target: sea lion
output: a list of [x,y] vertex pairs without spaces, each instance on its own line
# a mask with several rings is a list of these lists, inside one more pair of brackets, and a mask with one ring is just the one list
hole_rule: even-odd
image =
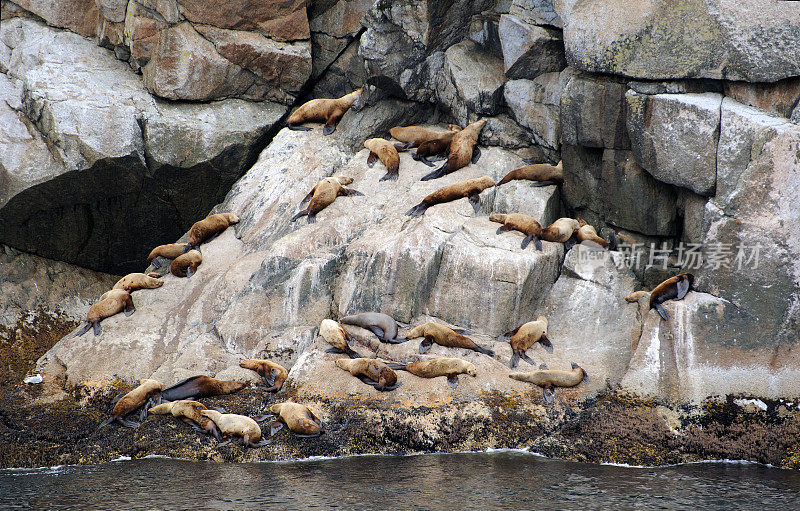
[[138,386],[118,399],[113,407],[111,417],[100,424],[97,429],[103,428],[115,421],[126,427],[133,428],[137,428],[139,423],[128,421],[124,419],[125,416],[135,411],[144,405],[139,418],[140,421],[144,420],[151,403],[156,404],[160,403],[159,394],[163,387],[161,383],[155,380],[149,379],[143,379]]
[[177,277],[190,277],[195,274],[200,264],[202,264],[202,254],[199,250],[193,249],[179,256],[172,261],[170,265],[170,272]]
[[168,388],[162,391],[161,396],[163,401],[172,401],[221,395],[233,393],[238,391],[245,387],[247,383],[235,381],[220,380],[204,375],[198,375],[183,380]]
[[325,122],[323,130],[323,135],[331,135],[335,130],[337,124],[341,118],[361,94],[363,90],[360,88],[355,91],[345,95],[337,99],[314,99],[307,102],[302,105],[286,119],[286,125],[290,130],[307,131],[313,129],[310,127],[298,126],[305,122]]
[[300,211],[290,219],[293,222],[303,216],[308,215],[308,223],[312,223],[316,222],[316,215],[321,211],[334,202],[339,195],[354,196],[364,195],[362,193],[354,189],[347,188],[344,186],[353,182],[353,178],[342,176],[336,176],[323,179],[317,183],[301,202],[300,207],[307,201],[310,201],[308,207]]
[[663,307],[662,303],[668,300],[682,300],[693,286],[694,282],[694,276],[690,273],[683,273],[667,279],[654,288],[650,294],[649,307],[655,308],[664,321],[668,320],[667,310]]
[[541,238],[547,241],[563,243],[567,242],[580,227],[579,221],[569,218],[560,218],[542,231]]
[[364,145],[370,152],[367,160],[367,164],[371,169],[377,157],[385,165],[387,172],[379,181],[389,180],[396,181],[399,176],[399,168],[400,160],[397,148],[390,142],[382,138],[370,138],[364,142]]
[[481,154],[477,144],[478,137],[486,122],[485,120],[480,120],[470,124],[462,130],[454,134],[450,143],[447,161],[438,169],[428,174],[421,179],[424,181],[439,178],[462,168],[471,163],[477,163]]
[[505,214],[500,214],[496,213],[490,215],[490,221],[503,224],[498,228],[496,233],[500,234],[505,231],[516,230],[526,235],[521,244],[521,248],[524,250],[532,239],[536,248],[539,251],[543,250],[540,238],[542,232],[542,228],[538,221],[527,215],[517,213]]
[[328,319],[323,319],[320,325],[319,335],[334,347],[325,351],[329,353],[344,353],[353,358],[363,358],[358,354],[349,347],[349,343],[353,343],[353,339],[340,324],[335,321]]
[[199,402],[191,400],[178,400],[178,401],[162,403],[154,407],[148,409],[148,413],[156,415],[163,415],[170,414],[198,430],[206,433],[215,437],[218,441],[222,440],[219,430],[215,422],[200,413],[204,410],[208,410],[206,406]]
[[[201,415],[208,418],[214,422],[219,429],[223,437],[232,437],[237,435],[242,437],[244,446],[256,448],[264,446],[272,442],[266,440],[262,440],[262,434],[259,424],[253,419],[243,415],[223,413],[215,410],[210,410],[206,409],[201,411]],[[230,442],[233,438],[230,438],[226,441],[217,445],[222,446]]]
[[355,325],[370,330],[378,337],[381,342],[387,343],[398,344],[408,341],[408,339],[397,339],[398,328],[396,322],[392,317],[382,313],[368,312],[364,312],[358,314],[345,316],[338,321],[341,323]]
[[363,358],[353,359],[344,358],[335,360],[335,365],[340,368],[359,378],[363,382],[374,387],[380,391],[390,391],[395,389],[401,385],[397,381],[397,375],[387,364],[380,360]]
[[406,337],[409,339],[420,337],[424,338],[419,347],[419,353],[424,354],[434,342],[442,346],[470,349],[490,356],[494,356],[494,351],[480,347],[467,337],[461,334],[461,329],[455,330],[443,325],[432,322],[428,322],[411,329]]
[[448,383],[451,387],[456,388],[458,384],[458,374],[467,374],[473,377],[477,374],[475,366],[471,363],[461,359],[441,357],[427,360],[408,363],[404,364],[390,363],[388,365],[391,369],[407,371],[419,377],[426,378],[434,378],[440,376],[446,376]]
[[453,201],[461,198],[468,197],[476,213],[479,209],[480,205],[480,199],[479,194],[486,189],[495,186],[493,179],[488,176],[482,176],[457,183],[444,187],[428,195],[418,204],[409,210],[406,215],[413,217],[417,217],[423,215],[428,208],[434,205]]
[[189,231],[189,242],[184,251],[187,252],[192,249],[198,249],[200,244],[208,240],[222,232],[230,226],[239,222],[240,220],[238,216],[229,212],[223,213],[213,214],[193,224]]
[[257,372],[270,387],[264,390],[271,392],[279,391],[288,376],[288,371],[281,365],[268,360],[256,359],[247,359],[240,362],[239,366],[243,368],[252,370]]
[[499,186],[513,180],[527,180],[538,181],[531,186],[537,187],[562,184],[564,180],[563,173],[563,165],[561,160],[557,165],[541,164],[535,164],[526,166],[513,170],[504,176],[497,186]]
[[112,289],[123,289],[129,292],[141,289],[152,289],[157,288],[163,285],[163,281],[159,278],[143,273],[130,273],[116,282]]
[[285,423],[287,428],[299,437],[313,437],[321,435],[323,431],[323,426],[322,421],[315,412],[308,406],[292,402],[274,403],[270,408],[270,412],[278,416],[276,421],[272,423],[270,434],[271,436],[281,429]]
[[634,303],[638,302],[642,297],[649,295],[649,291],[639,290],[641,291],[636,291],[631,293],[625,297],[626,302]]
[[433,129],[420,126],[415,126],[395,127],[388,130],[391,136],[401,142],[403,148],[410,148],[417,147],[428,141],[437,139],[443,135],[452,137],[453,134],[461,130],[460,126],[453,124],[448,124],[448,130]]
[[81,336],[93,327],[95,336],[102,334],[101,320],[123,311],[127,317],[136,311],[130,293],[123,289],[113,289],[104,293],[96,303],[91,306],[87,314],[86,324],[81,329],[76,332],[75,336]]
[[571,371],[557,370],[549,370],[545,364],[540,365],[540,370],[531,372],[511,373],[509,377],[516,380],[527,382],[543,387],[543,392],[545,399],[548,403],[553,401],[554,387],[573,387],[577,385],[582,381],[588,382],[589,379],[584,370],[577,364],[573,362]]
[[154,258],[159,257],[163,257],[169,259],[173,259],[186,252],[187,243],[175,243],[171,244],[160,245],[154,248],[147,257],[147,262],[151,264],[156,268],[161,267],[161,262]]
[[552,345],[547,336],[548,321],[545,316],[540,316],[534,321],[528,322],[513,330],[502,335],[498,340],[501,341],[506,338],[510,337],[510,344],[512,348],[513,354],[510,361],[510,368],[515,368],[518,364],[520,357],[533,366],[535,362],[527,356],[526,351],[537,342],[541,343],[547,350],[552,352]]
[[611,241],[610,242],[600,237],[593,226],[587,223],[579,217],[577,219],[580,225],[579,229],[576,232],[576,237],[579,243],[586,241],[590,241],[599,245],[603,248],[611,248],[613,251],[616,247],[616,241],[615,234],[612,230],[610,236]]

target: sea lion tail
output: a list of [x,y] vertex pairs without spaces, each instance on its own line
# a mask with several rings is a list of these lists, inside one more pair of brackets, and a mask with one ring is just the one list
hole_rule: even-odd
[[426,203],[422,202],[410,209],[406,214],[407,216],[416,217],[422,216],[425,212],[429,206]]
[[303,216],[309,215],[310,211],[308,208],[307,208],[300,211],[292,217],[290,221],[293,222],[297,220],[299,218]]

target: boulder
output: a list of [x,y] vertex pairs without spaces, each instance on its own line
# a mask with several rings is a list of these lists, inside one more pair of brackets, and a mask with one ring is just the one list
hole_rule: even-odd
[[626,96],[628,107],[627,125],[632,147],[637,163],[660,181],[687,188],[701,195],[712,196],[716,185],[717,144],[719,137],[721,96],[715,93],[693,94],[660,94],[652,96],[628,92]]
[[755,0],[736,2],[729,0],[683,0],[678,3],[646,2],[633,6],[628,2],[609,0],[590,2],[575,0],[554,0],[554,6],[564,22],[564,37],[567,62],[572,66],[585,71],[615,74],[650,80],[701,78],[770,82],[800,75],[800,64],[796,52],[796,42],[800,36],[800,6],[792,2],[773,2],[768,4]]
[[311,34],[313,65],[312,78],[317,78],[335,62],[356,38],[358,39],[363,31],[360,21],[372,5],[372,0],[329,0],[325,2],[317,2],[312,5],[309,13]]
[[276,41],[308,40],[310,36],[305,0],[291,0],[280,2],[263,2],[256,0],[231,3],[227,2],[210,3],[200,0],[177,0],[181,15],[194,25],[209,25],[220,28],[241,31],[256,32]]
[[574,146],[630,150],[630,142],[626,125],[627,115],[627,103],[625,99],[626,88],[625,84],[608,77],[590,75],[582,73],[569,78],[561,95],[560,116],[562,143]]
[[15,4],[43,19],[50,26],[67,29],[86,37],[92,37],[96,34],[99,11],[97,3],[93,0],[73,0],[53,2],[46,0],[15,0]]
[[566,67],[563,42],[560,30],[535,25],[518,16],[511,14],[505,14],[500,17],[498,32],[501,43],[506,76],[510,79],[534,79],[543,73],[558,72]]
[[531,130],[536,143],[555,149],[559,148],[561,138],[560,107],[562,92],[569,78],[569,70],[563,72],[542,74],[533,80],[512,80],[506,83],[504,94],[506,103],[515,120],[521,125]]
[[800,101],[800,76],[771,83],[725,82],[724,87],[724,94],[737,102],[756,107],[786,118],[792,117],[792,113]]

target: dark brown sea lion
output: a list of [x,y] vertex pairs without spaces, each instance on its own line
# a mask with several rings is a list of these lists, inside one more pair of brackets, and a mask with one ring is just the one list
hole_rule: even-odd
[[397,374],[387,364],[380,360],[363,358],[355,359],[337,359],[335,362],[336,366],[349,372],[360,379],[365,383],[373,386],[380,391],[390,391],[395,389],[401,384],[397,382]]
[[113,287],[113,289],[123,289],[129,292],[142,289],[152,289],[157,288],[163,285],[163,281],[159,278],[142,273],[130,273],[117,281]]
[[441,357],[427,360],[414,362],[404,364],[388,363],[389,367],[396,370],[405,370],[419,377],[426,378],[433,378],[446,375],[448,383],[451,387],[456,388],[458,384],[458,374],[467,374],[473,377],[477,374],[475,366],[471,363],[461,359]]
[[341,118],[361,94],[364,89],[357,89],[357,90],[337,99],[314,99],[307,102],[302,105],[286,119],[286,125],[290,130],[307,131],[313,128],[298,125],[307,122],[326,122],[323,131],[323,135],[331,135],[335,130],[337,124]]
[[339,195],[355,196],[364,195],[360,192],[343,186],[353,182],[353,178],[342,176],[335,176],[322,179],[306,196],[301,202],[300,207],[307,201],[310,201],[308,207],[300,211],[291,218],[292,222],[303,216],[308,216],[308,223],[312,223],[316,222],[316,215],[321,211],[334,202]]
[[527,180],[538,181],[531,186],[537,187],[562,184],[564,180],[562,162],[561,161],[555,166],[547,164],[535,164],[526,166],[513,170],[504,176],[497,186],[499,186],[513,180]]
[[214,422],[207,417],[201,414],[202,411],[207,410],[206,406],[199,402],[191,400],[178,400],[178,401],[162,403],[154,407],[149,408],[148,413],[156,415],[163,415],[170,414],[198,430],[206,433],[215,437],[218,441],[222,440],[219,430]]
[[163,257],[169,259],[173,259],[186,252],[188,244],[186,243],[174,243],[172,244],[159,245],[152,250],[148,256],[147,262],[153,264],[154,268],[159,268],[162,263],[154,258],[159,257]]
[[693,286],[694,282],[694,276],[690,273],[683,273],[667,279],[654,288],[650,294],[650,309],[655,308],[664,321],[668,320],[668,316],[666,310],[662,304],[668,300],[682,300]]
[[81,336],[93,327],[95,336],[102,334],[101,320],[123,311],[127,317],[136,311],[130,293],[123,289],[113,289],[103,294],[97,302],[91,306],[87,314],[86,324],[81,329],[76,332],[75,336]]
[[201,415],[211,419],[217,426],[223,437],[228,437],[228,440],[217,445],[222,446],[230,442],[233,436],[241,436],[243,439],[243,445],[249,447],[255,448],[267,445],[272,442],[266,440],[262,440],[262,434],[259,424],[253,419],[243,415],[223,413],[215,410],[205,410],[201,411]]
[[368,166],[371,168],[374,164],[377,157],[385,166],[388,172],[378,181],[390,180],[395,181],[399,176],[399,168],[400,160],[397,148],[390,141],[380,138],[370,138],[364,142],[364,146],[370,151],[367,161]]
[[371,312],[365,312],[353,315],[350,315],[340,318],[339,322],[345,324],[355,325],[372,331],[382,342],[387,343],[398,344],[408,341],[408,339],[397,339],[398,328],[397,324],[393,318],[387,314]]
[[476,163],[480,157],[480,150],[477,145],[479,135],[486,122],[485,120],[479,120],[469,125],[462,130],[456,133],[452,138],[449,148],[448,158],[444,165],[438,169],[428,174],[421,179],[424,181],[439,178],[462,168],[471,162]]
[[428,195],[422,201],[407,212],[406,215],[416,217],[423,215],[428,208],[434,205],[453,201],[461,198],[468,197],[473,206],[474,210],[477,212],[480,206],[480,201],[479,194],[486,189],[496,185],[490,176],[483,176],[479,178],[474,178],[447,186]]
[[516,380],[532,383],[543,388],[543,394],[547,403],[552,402],[554,391],[554,387],[573,387],[584,381],[588,383],[589,379],[584,370],[577,363],[572,363],[572,371],[556,370],[549,370],[545,364],[540,365],[540,370],[531,372],[515,373],[511,373],[509,377]]
[[473,350],[491,356],[495,356],[493,351],[479,346],[470,339],[457,331],[446,326],[432,322],[428,322],[411,329],[406,337],[410,339],[420,337],[424,338],[420,345],[419,352],[423,354],[428,350],[433,343],[448,347],[463,348]]
[[270,387],[264,390],[271,392],[280,390],[288,375],[288,371],[281,365],[268,360],[258,359],[247,359],[240,362],[239,366],[243,368],[252,370],[257,372]]
[[159,394],[162,389],[162,384],[156,380],[148,379],[143,379],[137,387],[124,395],[117,400],[112,410],[112,416],[100,424],[97,429],[103,428],[115,421],[126,427],[133,428],[137,428],[139,423],[128,421],[124,417],[138,409],[142,408],[139,419],[141,422],[146,417],[147,411],[151,404],[158,404],[160,401]]
[[349,344],[353,342],[353,339],[340,324],[335,321],[328,319],[323,319],[320,325],[319,334],[333,347],[326,352],[335,353],[344,353],[353,358],[361,358],[361,356],[350,348]]
[[203,258],[201,253],[199,250],[193,249],[179,256],[172,261],[170,265],[170,272],[177,277],[190,277],[195,274],[198,268],[202,263]]
[[490,215],[490,221],[503,224],[497,230],[497,234],[510,230],[516,230],[526,235],[521,244],[521,248],[524,250],[532,239],[536,248],[541,251],[543,248],[540,239],[542,228],[538,221],[527,215],[517,213],[505,214],[500,214],[496,213]]
[[222,232],[230,226],[239,222],[240,220],[238,216],[232,213],[227,212],[223,213],[213,214],[193,224],[189,232],[189,242],[184,251],[187,252],[192,249],[197,249],[200,244],[212,238]]
[[278,416],[278,420],[272,423],[270,432],[271,436],[281,429],[284,425],[298,437],[316,437],[323,433],[323,424],[317,413],[308,406],[292,402],[274,403],[270,408],[270,412]]
[[547,350],[552,352],[552,345],[547,335],[548,320],[543,316],[539,316],[537,320],[526,323],[515,329],[501,336],[499,340],[510,337],[510,344],[512,348],[513,354],[510,361],[510,367],[515,368],[521,358],[533,365],[536,363],[527,356],[526,351],[537,342],[541,343]]
[[247,384],[243,382],[234,381],[220,380],[204,375],[198,375],[186,379],[162,391],[161,396],[163,401],[172,401],[199,398],[234,393],[244,388]]

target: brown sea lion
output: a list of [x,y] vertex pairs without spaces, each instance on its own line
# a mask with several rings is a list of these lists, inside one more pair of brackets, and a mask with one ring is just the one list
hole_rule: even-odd
[[339,195],[354,196],[359,196],[364,194],[356,190],[348,188],[344,186],[353,182],[353,178],[342,176],[336,176],[323,179],[317,183],[301,202],[300,207],[307,201],[310,201],[308,207],[300,211],[290,219],[293,222],[303,216],[308,215],[308,223],[312,223],[316,222],[316,215],[321,211],[334,202]]
[[423,215],[428,208],[434,205],[454,201],[461,198],[468,197],[476,213],[479,209],[480,205],[480,199],[479,194],[486,189],[496,185],[490,176],[482,176],[457,183],[444,187],[428,195],[418,204],[409,210],[406,215],[416,217]]
[[186,252],[188,244],[186,243],[174,243],[172,244],[160,245],[154,248],[147,257],[147,262],[152,264],[155,268],[159,268],[162,263],[154,258],[159,257],[163,257],[169,259],[173,259]]
[[580,227],[579,221],[569,218],[560,218],[542,231],[541,238],[546,241],[563,243],[567,242]]
[[421,179],[424,181],[439,178],[462,168],[471,163],[477,163],[480,157],[480,150],[477,145],[478,137],[486,122],[485,120],[480,120],[470,124],[462,130],[454,134],[450,143],[449,149],[448,158],[444,165],[438,169],[428,174]]
[[397,338],[398,329],[397,324],[393,318],[387,314],[371,312],[365,312],[353,315],[350,315],[340,318],[339,323],[354,325],[370,330],[378,337],[381,342],[395,344],[403,343],[409,340],[405,338],[401,340]]
[[133,428],[137,428],[139,423],[128,421],[124,417],[142,407],[139,419],[141,422],[146,417],[147,409],[153,404],[158,404],[160,401],[159,394],[163,388],[161,383],[155,380],[149,379],[142,379],[139,386],[129,392],[121,396],[116,402],[112,410],[112,416],[100,424],[97,429],[103,428],[115,421],[126,427]]
[[190,277],[195,274],[200,264],[202,264],[202,255],[199,250],[193,249],[179,256],[172,261],[170,265],[170,272],[177,277]]
[[460,329],[456,330],[450,328],[444,325],[432,322],[428,322],[411,329],[406,337],[410,339],[420,337],[424,338],[419,347],[419,353],[424,354],[434,342],[442,346],[469,349],[491,356],[495,356],[493,351],[479,346],[470,339],[462,334],[464,331]]
[[156,415],[163,415],[170,414],[198,430],[206,433],[215,437],[218,441],[222,440],[219,430],[214,422],[207,417],[201,414],[202,410],[207,410],[206,406],[199,402],[191,400],[178,400],[178,401],[162,403],[154,407],[149,408],[148,413]]
[[397,375],[387,364],[380,360],[376,359],[359,358],[357,359],[337,359],[334,364],[341,369],[345,370],[362,380],[366,384],[374,386],[376,390],[383,391],[390,391],[395,389],[401,385],[397,381]]
[[509,377],[516,380],[532,383],[542,387],[545,399],[548,403],[553,401],[554,387],[573,387],[584,381],[588,383],[589,379],[584,370],[577,364],[573,362],[571,371],[557,370],[549,370],[545,364],[540,364],[540,370],[529,372],[515,373],[511,373]]
[[693,286],[694,282],[694,276],[690,273],[684,273],[672,277],[662,282],[651,291],[649,303],[650,309],[655,308],[664,321],[668,320],[668,316],[666,310],[662,304],[668,300],[682,300]]
[[230,442],[233,436],[241,436],[243,439],[243,445],[249,447],[255,448],[267,445],[272,442],[266,440],[262,440],[262,434],[259,424],[253,419],[243,415],[223,413],[215,410],[210,410],[206,409],[201,411],[201,415],[208,418],[214,422],[223,436],[230,439],[217,445],[222,446]]
[[543,249],[540,238],[542,228],[538,221],[527,215],[517,213],[505,214],[500,214],[496,213],[490,215],[490,221],[503,224],[496,230],[498,235],[505,231],[516,230],[526,235],[521,244],[521,248],[524,250],[532,239],[536,248],[541,251]]
[[252,370],[257,372],[270,387],[264,390],[271,392],[279,391],[288,376],[288,371],[281,365],[268,360],[258,359],[247,359],[240,362],[239,366],[243,368]]
[[426,378],[433,378],[446,375],[448,383],[451,387],[456,388],[458,384],[458,374],[467,374],[473,377],[477,375],[475,366],[471,363],[461,359],[441,357],[427,360],[414,362],[404,364],[388,363],[389,367],[396,370],[405,370],[419,377]]
[[331,135],[335,130],[337,124],[341,118],[361,94],[363,90],[362,88],[336,99],[314,99],[307,102],[302,105],[289,116],[286,121],[286,125],[290,130],[307,131],[313,129],[310,127],[298,126],[305,122],[325,122],[323,130],[323,135]]
[[389,180],[396,181],[399,176],[399,168],[400,160],[397,148],[390,142],[382,138],[370,138],[364,142],[364,146],[370,151],[367,161],[367,164],[371,169],[377,157],[385,165],[387,172],[379,181]]
[[460,126],[453,124],[448,124],[448,130],[434,129],[418,126],[393,127],[389,131],[391,136],[401,142],[403,148],[410,148],[417,147],[423,143],[428,141],[437,139],[445,134],[451,137],[455,133],[461,130]]
[[557,165],[541,164],[535,164],[526,166],[513,170],[504,176],[497,186],[499,186],[513,180],[525,180],[538,181],[531,186],[538,187],[552,185],[560,185],[564,182],[562,161],[559,161]]
[[576,237],[578,242],[581,243],[585,241],[590,241],[599,245],[603,248],[609,248],[612,250],[616,250],[616,236],[613,230],[610,233],[610,241],[607,241],[598,235],[594,227],[585,222],[584,220],[579,217],[577,219],[581,227],[576,232]]
[[361,356],[350,348],[349,344],[353,342],[353,338],[347,332],[338,322],[328,319],[323,319],[320,325],[319,335],[334,347],[325,351],[331,353],[344,353],[353,358],[361,358]]
[[273,435],[282,428],[284,424],[292,432],[299,437],[316,437],[323,433],[323,426],[322,421],[314,410],[307,406],[297,403],[291,402],[275,403],[270,408],[270,412],[278,416],[277,420],[272,423],[270,435]]
[[163,285],[163,281],[157,277],[153,277],[147,274],[141,273],[130,273],[116,282],[112,289],[123,289],[129,292],[141,289],[152,289],[157,288]]
[[223,380],[219,380],[205,375],[198,375],[186,379],[168,388],[163,390],[161,396],[163,401],[173,401],[194,398],[200,398],[234,393],[245,387],[247,383],[243,382]]
[[185,253],[192,249],[197,249],[201,243],[207,241],[222,232],[230,226],[239,222],[240,220],[238,216],[229,212],[223,213],[213,214],[193,224],[189,231],[189,241],[188,246],[184,249]]
[[539,316],[536,321],[527,322],[516,329],[502,335],[498,340],[500,341],[510,337],[510,343],[513,353],[510,362],[510,367],[515,368],[518,364],[520,357],[530,364],[535,366],[535,362],[527,356],[526,351],[537,342],[541,343],[548,351],[552,352],[552,345],[547,335],[548,320],[543,316]]
[[102,334],[101,320],[123,311],[127,317],[136,311],[130,293],[123,289],[113,289],[104,293],[96,303],[91,306],[87,314],[86,324],[81,329],[76,332],[75,336],[81,336],[93,327],[95,336]]
[[625,297],[625,300],[630,303],[637,303],[641,298],[649,295],[649,291],[641,290],[637,291],[631,293]]

